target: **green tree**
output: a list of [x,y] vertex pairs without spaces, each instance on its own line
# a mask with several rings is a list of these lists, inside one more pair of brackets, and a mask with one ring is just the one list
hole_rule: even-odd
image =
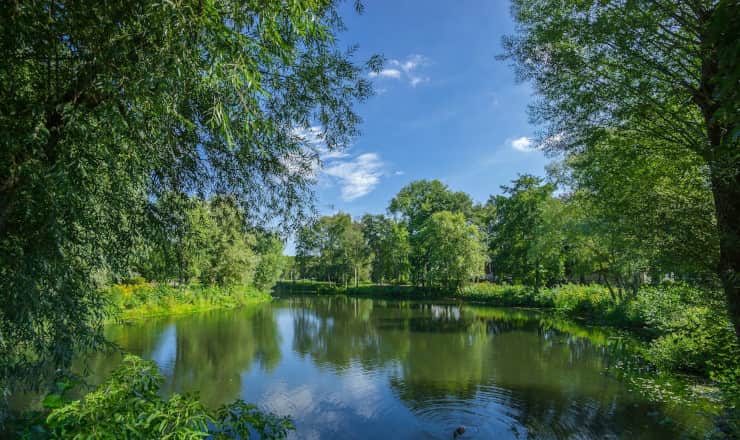
[[207,252],[216,226],[210,212],[208,203],[200,198],[170,192],[164,194],[150,206],[150,215],[154,217],[153,221],[147,222],[140,246],[133,250],[136,254],[132,269],[150,280],[167,282],[175,279],[182,284],[199,277],[208,257]]
[[473,203],[469,195],[463,192],[453,192],[444,184],[438,180],[418,180],[410,183],[401,189],[397,195],[391,200],[388,209],[390,213],[400,215],[407,222],[409,233],[413,235],[421,229],[424,222],[436,212],[445,211],[464,214],[467,219],[472,215]]
[[239,284],[252,284],[259,257],[253,252],[256,245],[256,238],[254,234],[247,232],[244,223],[244,215],[232,197],[215,197],[209,201],[209,209],[212,220],[215,226],[209,236],[204,265],[201,270],[201,280],[207,284],[216,284],[220,286],[227,286]]
[[[282,2],[184,0],[177,2],[115,0],[103,2],[13,2],[0,9],[0,100],[5,108],[0,115],[0,333],[0,379],[6,387],[8,377],[37,377],[36,372],[68,363],[75,349],[99,345],[103,306],[92,276],[100,270],[127,273],[133,244],[137,243],[151,201],[170,191],[188,194],[229,194],[253,218],[281,215],[284,225],[304,214],[317,153],[300,131],[318,123],[328,149],[343,148],[355,133],[358,119],[352,105],[371,95],[371,86],[361,67],[352,62],[352,51],[341,50],[336,33],[343,27],[335,1],[290,0]],[[380,59],[372,58],[369,66],[377,70]]]
[[306,277],[347,284],[353,279],[356,285],[363,279],[367,279],[369,275],[369,268],[372,255],[365,242],[362,232],[362,226],[358,223],[353,221],[349,214],[339,213],[333,216],[325,216],[304,228],[297,234],[296,253],[296,259],[300,267],[302,276]]
[[406,225],[409,235],[409,240],[411,247],[410,260],[411,276],[412,282],[419,284],[423,282],[424,274],[424,267],[429,263],[424,258],[424,253],[418,240],[418,234],[427,220],[436,212],[446,211],[456,213],[462,213],[466,219],[471,219],[473,214],[473,202],[469,195],[463,192],[454,192],[441,182],[437,180],[418,180],[410,183],[401,189],[397,195],[390,202],[388,210],[391,214],[399,215]]
[[717,264],[718,242],[711,191],[708,186],[705,166],[695,154],[686,154],[649,139],[627,139],[623,136],[613,136],[581,153],[572,155],[566,159],[567,183],[573,192],[568,201],[573,211],[568,228],[573,257],[582,260],[590,260],[593,271],[599,273],[607,284],[616,283],[619,290],[628,286],[635,295],[641,281],[641,273],[651,273],[657,281],[666,273],[675,273],[695,282],[711,279]]
[[287,255],[283,255],[283,269],[279,279],[284,280],[288,280],[295,281],[299,276],[299,269],[296,260],[296,256]]
[[708,172],[707,183],[712,192],[719,240],[719,255],[715,271],[723,283],[736,335],[740,338],[740,177],[740,89],[737,85],[740,74],[740,58],[737,42],[740,38],[740,4],[732,0],[593,2],[550,0],[538,1],[514,0],[513,11],[520,33],[505,40],[508,57],[515,61],[522,78],[532,80],[542,98],[534,108],[534,119],[547,123],[544,145],[551,150],[579,151],[592,148],[615,128],[631,137],[652,138],[681,154],[692,154],[701,159]]
[[424,224],[419,232],[418,243],[420,253],[425,264],[422,269],[423,281],[426,286],[451,290],[456,290],[474,278],[481,276],[484,268],[485,254],[477,226],[468,223],[462,213],[452,213],[445,210],[431,215]]
[[560,212],[562,208],[562,201],[552,197],[555,186],[531,175],[522,175],[513,181],[511,186],[502,186],[505,195],[496,196],[492,201],[495,206],[495,220],[493,221],[489,246],[492,270],[501,278],[510,278],[515,282],[521,282],[539,288],[545,283],[557,282],[564,276],[563,241]]
[[270,289],[279,279],[284,269],[285,263],[285,257],[283,256],[284,244],[282,240],[275,234],[264,232],[260,232],[257,236],[256,250],[259,260],[256,267],[254,277],[254,283],[257,288],[262,289]]
[[408,238],[408,232],[403,224],[381,215],[374,215],[366,214],[361,220],[363,234],[368,247],[373,256],[371,268],[371,281],[378,283],[390,282],[401,283],[408,279],[409,273],[409,264],[410,246]]

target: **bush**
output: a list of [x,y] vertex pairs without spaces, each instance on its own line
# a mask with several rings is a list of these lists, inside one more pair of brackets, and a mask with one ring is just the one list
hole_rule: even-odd
[[165,400],[158,393],[163,379],[155,364],[132,355],[124,357],[123,363],[112,375],[110,379],[82,399],[70,403],[53,410],[46,419],[46,429],[52,438],[87,438],[94,439],[111,438],[143,439],[162,438],[251,438],[255,435],[267,439],[278,439],[286,437],[289,430],[294,429],[290,419],[260,412],[256,407],[239,400],[214,412],[207,410],[195,396],[175,394]]
[[550,289],[553,301],[554,307],[571,315],[590,317],[606,318],[618,305],[610,296],[608,289],[597,285],[579,285],[569,284]]
[[229,308],[259,302],[267,301],[271,299],[270,295],[252,286],[232,286],[227,288],[214,286],[203,286],[199,284],[193,284],[186,286],[174,287],[163,284],[149,284],[145,283],[136,285],[125,284],[115,285],[103,291],[107,297],[109,305],[109,315],[126,319],[162,315],[189,313],[194,311],[218,308]]

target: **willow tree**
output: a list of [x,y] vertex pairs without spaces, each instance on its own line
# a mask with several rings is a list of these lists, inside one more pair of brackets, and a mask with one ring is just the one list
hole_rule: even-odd
[[740,337],[740,292],[738,274],[740,267],[740,67],[740,4],[733,0],[693,0],[677,2],[672,0],[581,1],[577,0],[513,0],[513,13],[518,25],[518,33],[505,40],[508,57],[514,60],[523,79],[532,80],[541,99],[533,106],[534,120],[545,123],[544,144],[547,149],[574,152],[591,147],[615,128],[634,136],[658,140],[658,144],[700,157],[708,170],[708,182],[712,189],[720,246],[720,254],[716,271],[723,283],[736,334]]
[[343,148],[355,133],[359,119],[352,106],[372,93],[362,70],[379,67],[375,57],[362,67],[353,61],[352,48],[340,49],[336,37],[342,26],[335,0],[240,1],[178,0],[172,2],[116,0],[102,2],[49,0],[5,3],[0,12],[0,98],[4,108],[0,114],[0,382],[68,362],[75,349],[96,347],[100,342],[101,300],[95,293],[93,276],[98,270],[119,271],[125,269],[142,223],[158,219],[151,203],[168,190],[186,194],[228,194],[254,219],[277,216],[285,226],[309,211],[310,185],[318,159],[315,143],[301,135],[315,126],[328,150]]

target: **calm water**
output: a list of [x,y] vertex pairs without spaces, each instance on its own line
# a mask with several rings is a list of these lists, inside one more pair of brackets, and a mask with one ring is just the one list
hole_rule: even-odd
[[[206,404],[215,406],[239,398],[258,403],[264,409],[292,417],[298,429],[292,438],[321,438],[450,439],[455,428],[463,424],[468,430],[461,438],[509,439],[518,438],[589,438],[672,439],[701,422],[691,411],[649,403],[604,371],[619,358],[619,345],[605,335],[571,325],[566,326],[530,312],[469,306],[329,297],[300,297],[279,300],[256,308],[206,313],[109,328],[110,337],[132,352],[157,362],[166,376],[165,392],[198,391]],[[102,381],[118,360],[110,357],[94,359],[95,380]]]

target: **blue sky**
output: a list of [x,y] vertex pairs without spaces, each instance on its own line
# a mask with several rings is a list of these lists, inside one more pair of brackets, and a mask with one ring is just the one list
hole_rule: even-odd
[[385,70],[372,79],[378,94],[356,108],[362,119],[361,134],[344,154],[326,159],[316,187],[318,209],[323,215],[341,211],[356,215],[385,212],[389,201],[405,184],[418,179],[439,179],[454,189],[468,192],[476,202],[483,202],[520,173],[543,175],[547,160],[531,139],[537,130],[529,123],[526,109],[533,96],[529,84],[517,84],[510,63],[494,58],[502,52],[502,36],[514,32],[508,1],[374,0],[365,2],[365,12],[361,15],[354,13],[352,1],[345,2],[342,8],[347,30],[340,35],[341,45],[359,44],[358,60],[364,60],[376,53],[386,57]]

